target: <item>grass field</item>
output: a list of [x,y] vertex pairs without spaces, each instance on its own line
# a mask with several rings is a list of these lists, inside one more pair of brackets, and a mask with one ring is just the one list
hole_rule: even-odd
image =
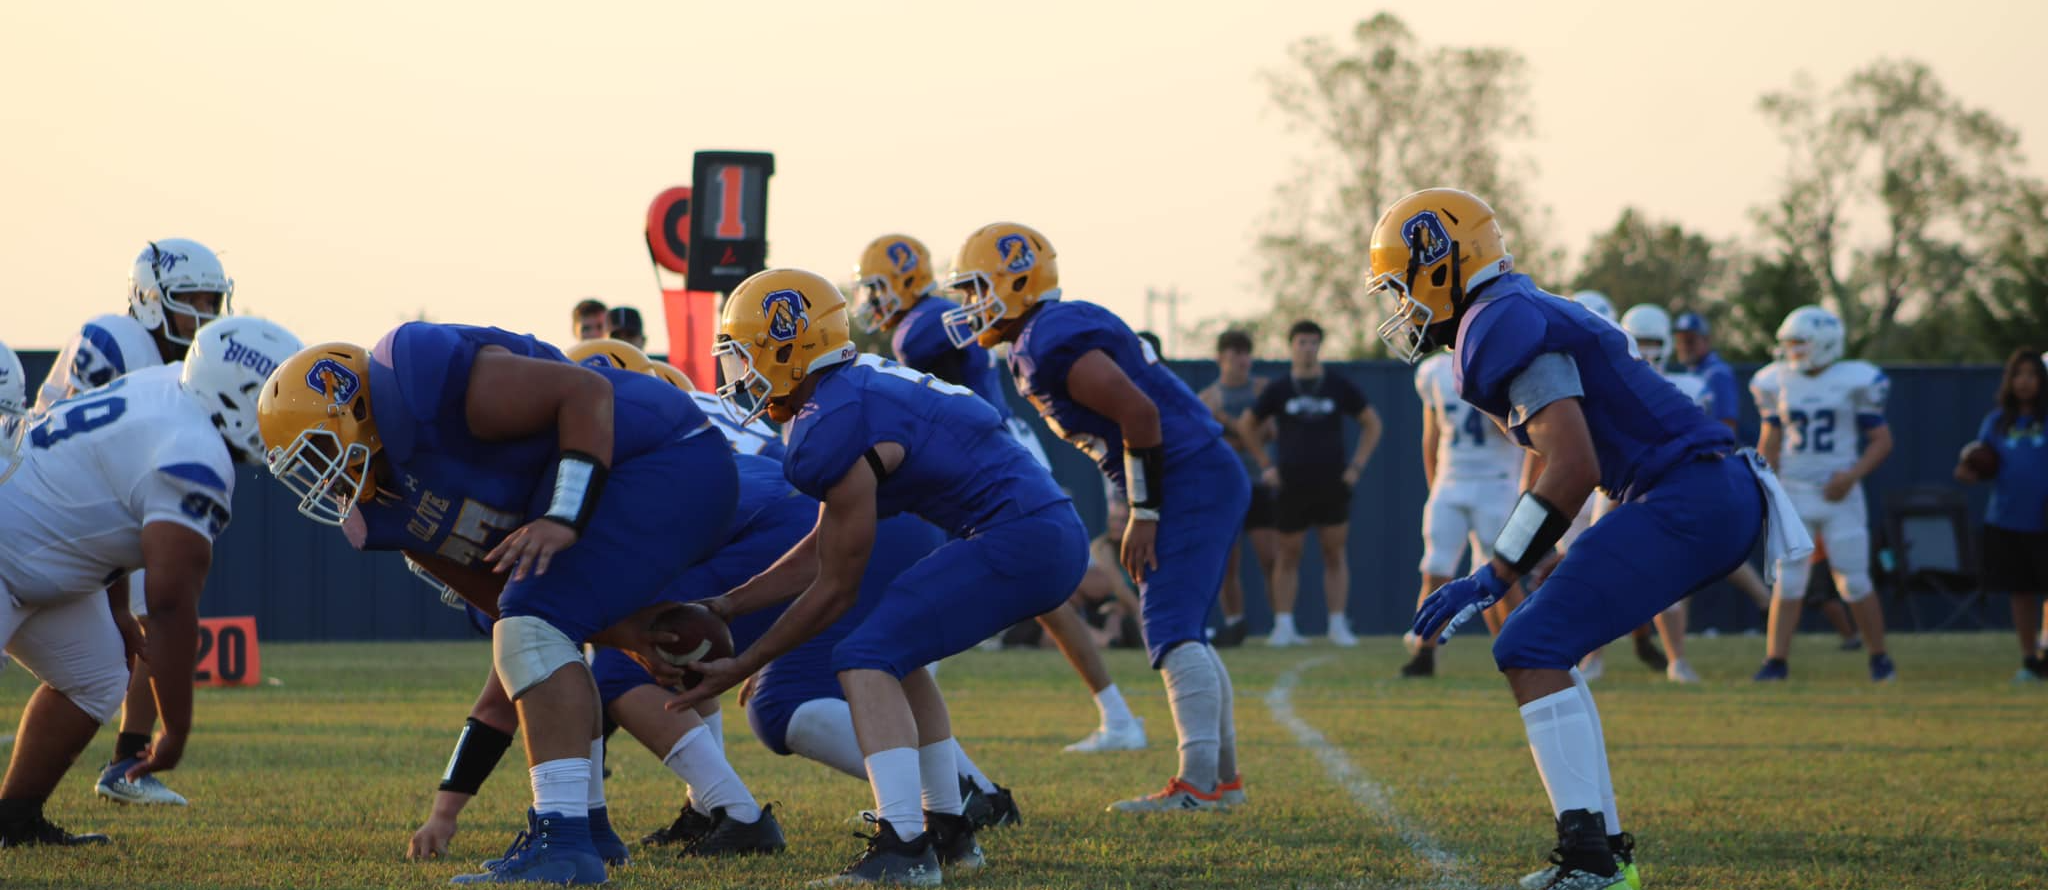
[[[1173,770],[1171,725],[1161,687],[1135,654],[1115,653],[1111,665],[1152,734],[1152,751],[1083,758],[1058,749],[1091,728],[1095,712],[1054,652],[968,653],[941,672],[962,737],[987,772],[1016,789],[1027,824],[983,837],[992,866],[948,885],[994,888],[1501,887],[1540,862],[1551,842],[1547,806],[1508,696],[1478,640],[1451,646],[1433,683],[1387,680],[1402,657],[1395,640],[1379,638],[1356,650],[1244,648],[1225,654],[1236,678],[1239,733],[1252,805],[1222,816],[1133,819],[1103,813],[1106,801],[1159,786]],[[1796,682],[1759,689],[1746,681],[1762,646],[1754,637],[1695,640],[1694,662],[1709,681],[1699,688],[1670,687],[1614,650],[1599,693],[1627,828],[1638,835],[1646,882],[1657,888],[2006,888],[2048,885],[2048,687],[2012,687],[2008,637],[1984,634],[1897,638],[1901,682],[1880,689],[1864,680],[1862,656],[1839,654],[1822,638],[1802,640]],[[114,834],[112,847],[0,852],[0,886],[17,887],[433,887],[500,850],[521,822],[528,789],[516,755],[488,783],[454,842],[455,861],[415,864],[402,859],[488,658],[486,643],[281,645],[264,647],[263,670],[282,685],[202,693],[197,734],[170,784],[196,801],[189,810],[119,808],[91,796],[94,768],[76,768],[48,809],[60,825]],[[788,887],[833,871],[859,849],[850,815],[871,803],[864,785],[803,761],[769,755],[738,718],[727,723],[735,765],[763,800],[776,802],[792,847],[785,857],[703,864],[649,854],[612,873],[616,887]],[[610,799],[616,825],[631,839],[667,821],[682,798],[680,783],[621,734],[615,742]],[[11,727],[31,686],[17,666],[0,675],[0,717]],[[103,763],[112,739],[102,732],[86,762]]]

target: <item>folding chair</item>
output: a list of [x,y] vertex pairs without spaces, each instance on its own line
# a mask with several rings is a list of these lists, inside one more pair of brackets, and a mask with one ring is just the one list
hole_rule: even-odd
[[[1987,624],[1976,608],[1987,599],[1979,580],[1972,548],[1969,506],[1962,491],[1950,486],[1922,485],[1885,493],[1884,502],[1884,528],[1888,545],[1880,555],[1880,564],[1893,580],[1896,595],[1903,599],[1914,629],[1945,630],[1966,619],[1981,629]],[[1940,622],[1928,629],[1920,616],[1919,601],[1927,595],[1951,600],[1952,609]]]

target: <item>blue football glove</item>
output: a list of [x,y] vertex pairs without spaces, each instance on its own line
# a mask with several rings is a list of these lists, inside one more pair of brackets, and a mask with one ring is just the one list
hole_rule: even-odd
[[1459,626],[1498,602],[1510,586],[1498,577],[1489,560],[1472,574],[1445,584],[1429,595],[1419,609],[1411,628],[1416,635],[1425,639],[1436,633],[1439,646],[1446,643]]

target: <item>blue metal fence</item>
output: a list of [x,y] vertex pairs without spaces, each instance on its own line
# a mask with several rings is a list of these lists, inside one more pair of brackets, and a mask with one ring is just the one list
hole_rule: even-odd
[[[361,554],[351,549],[337,531],[298,516],[294,502],[260,470],[244,468],[238,480],[233,520],[220,542],[202,608],[207,615],[255,615],[266,640],[424,639],[462,637],[471,633],[463,616],[445,608],[407,572],[396,554]],[[1349,615],[1360,633],[1399,633],[1408,623],[1419,583],[1420,519],[1426,492],[1420,470],[1420,408],[1409,367],[1391,362],[1360,362],[1329,365],[1365,390],[1385,421],[1385,436],[1353,499],[1349,553],[1353,587]],[[1947,481],[1958,448],[1974,433],[1996,390],[1997,367],[1890,367],[1896,452],[1867,484],[1873,506],[1885,491],[1914,484]],[[1092,533],[1102,530],[1105,495],[1099,475],[1088,458],[1050,437],[1029,406],[1011,393],[1012,404],[1020,416],[1033,417],[1053,459],[1055,475],[1072,494]],[[1694,627],[1734,631],[1758,625],[1753,608],[1734,590],[1717,586],[1696,598]],[[1319,558],[1311,535],[1297,615],[1304,633],[1324,629]],[[1271,625],[1264,587],[1247,552],[1243,568],[1249,618],[1260,633]],[[1217,370],[1211,361],[1175,361],[1171,367],[1198,390],[1214,380]],[[21,354],[30,380],[40,380],[55,356],[46,351]],[[1753,443],[1758,419],[1746,397],[1741,435]],[[1261,363],[1254,373],[1269,376],[1287,373],[1285,364]],[[1981,515],[1985,491],[1972,491],[1973,515]],[[1754,368],[1739,368],[1744,381]]]

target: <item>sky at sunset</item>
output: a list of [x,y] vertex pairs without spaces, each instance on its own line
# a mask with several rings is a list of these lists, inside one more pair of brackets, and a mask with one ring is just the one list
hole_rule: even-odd
[[[1262,3],[756,3],[7,3],[0,11],[0,340],[18,348],[59,347],[88,315],[123,309],[128,264],[149,238],[183,235],[216,247],[237,282],[237,309],[279,320],[307,341],[370,340],[415,314],[567,337],[569,305],[585,295],[656,311],[659,301],[639,233],[646,204],[659,189],[688,181],[692,151],[712,148],[774,151],[769,260],[844,277],[867,239],[897,229],[922,237],[944,261],[974,227],[1006,217],[1038,227],[1056,244],[1068,296],[1101,302],[1142,325],[1145,288],[1173,286],[1188,295],[1180,320],[1261,310],[1254,242],[1278,186],[1310,148],[1272,113],[1260,73],[1284,67],[1289,43],[1311,34],[1338,37],[1380,5],[1315,1]],[[2048,112],[2037,67],[2048,2],[1657,2],[1388,3],[1428,43],[1507,45],[1526,55],[1538,138],[1526,148],[1539,170],[1533,187],[1575,255],[1628,204],[1726,238],[1751,232],[1745,211],[1770,199],[1786,157],[1754,104],[1804,71],[1826,85],[1881,55],[1927,61],[1952,92],[2019,128],[2031,173],[2042,176]]]

